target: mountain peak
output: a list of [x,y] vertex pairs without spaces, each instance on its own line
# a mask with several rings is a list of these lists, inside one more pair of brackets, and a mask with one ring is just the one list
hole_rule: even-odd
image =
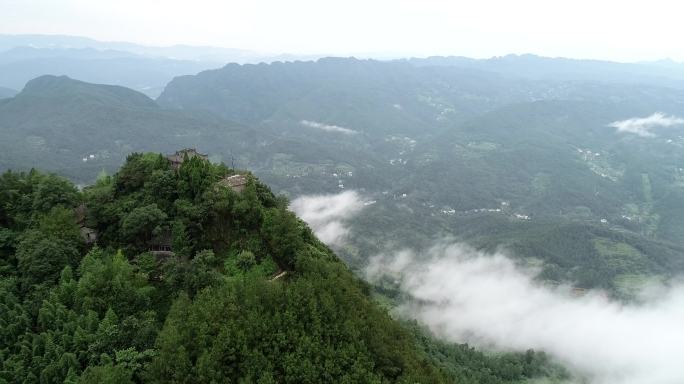
[[128,107],[143,108],[156,108],[157,106],[153,100],[143,94],[125,87],[120,86],[89,83],[73,79],[64,75],[59,76],[53,75],[43,75],[28,82],[18,96],[28,96],[69,99],[81,96],[87,97],[89,101],[98,101],[112,105],[124,105]]
[[58,76],[54,75],[43,75],[29,81],[25,86],[23,92],[45,91],[45,90],[63,86],[73,82],[77,82],[77,80],[74,80],[69,77],[65,75]]

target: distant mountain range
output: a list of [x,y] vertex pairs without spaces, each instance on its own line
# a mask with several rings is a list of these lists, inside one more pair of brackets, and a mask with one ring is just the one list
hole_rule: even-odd
[[[58,35],[0,35],[0,86],[19,90],[31,79],[46,74],[63,75],[90,82],[125,86],[140,91],[153,98],[159,96],[167,83],[177,76],[192,75],[208,69],[219,68],[229,63],[246,64],[315,60],[322,55],[267,54],[247,50],[215,47],[178,45],[166,47],[156,47],[124,42],[105,42],[83,37]],[[531,80],[570,81],[592,81],[656,85],[684,88],[684,65],[668,60],[638,63],[619,63],[606,61],[543,57],[529,55],[511,55],[486,59],[474,59],[456,56],[403,59],[396,60],[423,67],[454,67],[463,71],[472,70],[485,72],[488,77],[494,74]],[[373,57],[373,54],[365,54],[360,57]]]
[[111,50],[142,56],[180,60],[218,62],[254,62],[267,56],[253,51],[227,48],[178,45],[166,47],[155,47],[126,42],[106,42],[79,36],[57,35],[14,35],[0,34],[0,51],[4,51],[19,47],[28,47],[40,49],[73,50],[91,49],[100,51]]
[[218,66],[220,62],[209,62],[181,60],[143,56],[124,51],[98,50],[91,48],[42,48],[16,47],[0,53],[0,85],[15,89],[21,89],[30,79],[47,74],[69,76],[92,82],[125,86],[145,93],[154,98],[160,93],[167,82],[177,75],[193,73]]
[[414,58],[402,60],[418,66],[444,66],[476,69],[511,76],[540,80],[571,81],[593,81],[621,83],[661,85],[671,87],[684,87],[684,64],[667,60],[652,62],[625,63],[597,60],[583,60],[577,59],[544,57],[530,54],[523,55],[509,55],[487,59],[476,59],[455,56],[443,57]]
[[267,55],[245,50],[214,47],[200,47],[179,45],[168,47],[152,47],[124,42],[104,42],[82,37],[53,35],[0,35],[0,86],[21,90],[27,81],[44,74],[64,75],[91,82],[125,86],[140,91],[151,97],[157,97],[164,87],[173,77],[188,74],[194,74],[203,70],[219,67],[229,62],[246,63],[268,62],[281,59],[297,59],[302,57],[284,55],[280,56]]

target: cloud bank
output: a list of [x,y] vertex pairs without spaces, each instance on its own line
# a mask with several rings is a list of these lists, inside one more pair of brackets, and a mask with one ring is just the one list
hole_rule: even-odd
[[346,222],[364,207],[363,201],[357,192],[350,190],[338,194],[324,195],[312,195],[302,196],[297,198],[291,202],[290,209],[294,212],[302,219],[309,224],[320,240],[330,246],[339,246],[343,244],[349,233],[349,228]]
[[668,116],[659,112],[657,112],[647,117],[641,118],[632,118],[625,120],[612,122],[607,126],[617,128],[617,132],[631,133],[643,137],[653,137],[656,135],[651,131],[658,128],[677,126],[684,124],[684,119],[674,116]]
[[351,129],[334,125],[330,125],[308,120],[302,120],[300,123],[305,126],[318,129],[325,131],[330,132],[340,133],[350,135],[359,133],[358,131]]
[[458,244],[442,242],[420,253],[410,250],[374,257],[366,271],[370,280],[389,276],[394,277],[401,290],[413,298],[399,308],[400,312],[416,319],[427,326],[438,336],[454,342],[468,342],[481,347],[521,351],[531,348],[546,351],[572,370],[589,379],[591,383],[608,384],[684,383],[684,287],[679,285],[661,292],[658,299],[642,305],[621,305],[596,292],[576,298],[570,292],[570,287],[551,288],[534,283],[535,271],[518,268],[507,256],[484,254]]

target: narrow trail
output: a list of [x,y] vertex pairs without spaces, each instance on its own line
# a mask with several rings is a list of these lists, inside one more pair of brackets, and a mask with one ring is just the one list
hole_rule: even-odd
[[287,273],[287,271],[282,271],[269,280],[271,282],[275,281],[280,278],[286,275]]

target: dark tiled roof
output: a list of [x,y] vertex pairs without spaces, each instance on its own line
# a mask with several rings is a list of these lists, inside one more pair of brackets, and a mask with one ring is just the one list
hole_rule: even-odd
[[183,162],[185,156],[187,153],[188,158],[196,157],[200,157],[204,159],[208,159],[208,155],[199,153],[196,149],[192,148],[187,148],[175,152],[174,154],[166,156],[172,163],[179,163]]

